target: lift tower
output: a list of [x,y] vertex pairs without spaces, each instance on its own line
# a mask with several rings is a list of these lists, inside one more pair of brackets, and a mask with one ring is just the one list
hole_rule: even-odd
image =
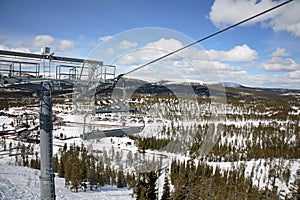
[[48,200],[55,199],[55,184],[54,180],[53,157],[53,146],[52,137],[53,139],[52,132],[52,98],[51,85],[46,82],[42,83],[42,88],[40,94],[40,140],[41,170],[41,174],[40,178],[41,184],[41,199],[46,199]]
[[[47,47],[43,49],[41,54],[34,54],[0,50],[0,85],[1,91],[9,92],[19,94],[21,92],[24,98],[34,98],[34,96],[40,96],[40,141],[41,171],[40,182],[41,180],[41,199],[46,200],[50,200],[55,199],[55,190],[53,166],[53,151],[52,118],[52,97],[56,95],[65,94],[72,94],[74,91],[74,87],[81,88],[79,92],[92,94],[100,93],[106,90],[114,87],[119,78],[115,76],[115,66],[104,66],[101,61],[55,56],[49,52],[51,48]],[[114,69],[112,74],[106,71],[107,67]],[[99,73],[95,76],[96,71]]]

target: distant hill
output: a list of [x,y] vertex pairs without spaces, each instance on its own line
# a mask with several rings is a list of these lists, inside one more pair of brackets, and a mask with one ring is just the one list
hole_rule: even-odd
[[[142,80],[132,79],[126,79],[126,92],[133,93],[148,96],[187,96],[204,97],[208,97],[212,95],[217,95],[221,93],[226,93],[227,98],[246,99],[269,99],[270,97],[282,100],[283,96],[300,96],[300,90],[289,89],[275,88],[268,88],[250,87],[244,86],[240,84],[231,82],[227,82],[214,84],[208,84],[192,82],[176,82],[172,81],[148,82]],[[119,83],[113,91],[122,93],[123,87],[122,83]]]

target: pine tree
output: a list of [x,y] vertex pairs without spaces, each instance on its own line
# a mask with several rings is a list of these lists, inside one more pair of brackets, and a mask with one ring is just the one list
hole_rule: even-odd
[[117,188],[123,188],[127,186],[123,171],[123,168],[121,164],[120,167],[118,171],[117,178]]
[[146,200],[144,199],[151,200],[156,200],[157,198],[157,193],[156,182],[158,178],[156,172],[152,171],[148,172],[142,173],[139,174],[138,182],[135,188],[134,189],[134,194],[137,200]]
[[105,174],[106,174],[104,170],[104,167],[103,162],[102,164],[101,162],[97,164],[96,173],[99,177],[97,178],[99,178],[98,181],[98,185],[100,186],[104,186],[106,182],[105,181]]
[[149,200],[156,200],[157,198],[157,193],[156,182],[158,178],[156,172],[152,171],[151,170],[148,176],[149,181],[148,182],[147,192],[147,196]]
[[79,163],[80,167],[80,178],[83,182],[84,181],[87,179],[87,170],[88,172],[87,167],[88,169],[87,162],[87,151],[82,142],[81,149],[81,154],[80,165]]
[[114,174],[111,169],[110,166],[107,166],[105,170],[104,178],[104,182],[106,185],[110,185],[111,183],[111,177],[115,175]]
[[145,173],[140,173],[138,177],[138,181],[133,191],[133,193],[135,196],[137,200],[142,200],[147,199],[146,195],[147,191],[146,193],[146,187],[147,183],[146,180]]
[[145,148],[146,150],[145,144],[146,146],[144,139],[140,139],[138,143],[138,148],[141,153],[145,153]]
[[58,170],[58,176],[61,177],[65,177],[65,164],[67,160],[65,160],[66,158],[65,159],[65,154],[62,153],[60,157],[59,165]]
[[64,143],[63,152],[65,153],[67,150],[67,143]]
[[131,151],[129,151],[127,155],[127,159],[126,162],[127,166],[131,167],[133,163],[133,155]]
[[127,179],[126,177],[128,187],[130,188],[134,188],[137,182],[135,176],[135,175],[133,172],[131,176],[128,171],[127,173]]
[[79,187],[82,182],[80,174],[80,161],[78,157],[78,148],[75,148],[72,152],[70,161],[72,161],[68,164],[72,165],[71,169],[70,180],[72,185],[71,188],[73,191],[78,192]]
[[117,165],[119,165],[121,160],[122,159],[119,151],[116,152],[115,161]]
[[165,176],[163,189],[163,193],[161,199],[162,200],[169,200],[170,198],[170,185],[168,175],[168,170],[165,171]]
[[89,158],[90,162],[87,175],[87,178],[90,183],[90,190],[93,190],[93,186],[96,186],[98,181],[99,181],[99,175],[96,171],[95,163],[95,159],[93,155],[89,156]]
[[56,174],[59,170],[58,171],[59,167],[59,160],[57,154],[55,154],[53,158],[54,170],[54,171]]
[[118,184],[117,183],[117,174],[116,170],[112,169],[108,175],[111,181],[111,186]]
[[289,189],[290,189],[291,193],[289,195],[288,199],[293,200],[300,199],[300,170],[297,170],[296,174],[296,178],[295,180],[291,185]]
[[23,165],[24,166],[28,166],[26,164],[26,160],[25,156],[26,150],[25,144],[22,144],[21,149],[21,154]]

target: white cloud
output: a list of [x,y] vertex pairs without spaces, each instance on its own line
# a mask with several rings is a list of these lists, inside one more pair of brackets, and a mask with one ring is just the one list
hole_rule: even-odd
[[123,55],[117,59],[117,62],[120,64],[133,65],[139,65],[144,64],[153,60],[157,58],[163,56],[161,55],[167,54],[163,51],[158,49],[152,48],[142,48],[137,50],[129,52],[128,53]]
[[255,87],[272,88],[282,88],[299,89],[300,79],[300,71],[296,72],[291,72],[287,74],[275,74],[271,75],[261,74],[248,74],[246,70],[242,70],[237,72],[233,71],[223,71],[221,75],[222,78],[224,82],[233,82],[238,83],[245,86]]
[[110,47],[109,49],[108,47],[108,49],[103,52],[108,55],[112,55],[114,53],[114,49]]
[[103,42],[107,41],[113,38],[113,36],[109,35],[107,36],[103,36],[98,38],[98,41]]
[[225,51],[209,50],[207,52],[211,59],[216,60],[234,62],[247,62],[255,60],[257,58],[258,54],[255,50],[251,49],[248,45],[245,44],[241,46],[236,46],[230,50],[229,51]]
[[29,49],[32,51],[38,51],[39,52],[41,48],[46,47],[50,47],[50,48],[60,52],[65,52],[74,49],[76,45],[75,44],[73,41],[67,40],[58,40],[49,35],[37,35],[37,36],[24,42],[22,46],[25,48]]
[[96,47],[99,43],[105,42],[112,39],[114,37],[110,35],[107,36],[104,36],[100,37],[96,40],[91,40],[88,45],[88,46],[92,47]]
[[[242,70],[240,66],[233,66],[228,63],[223,62],[247,62],[252,61],[257,58],[257,52],[249,47],[248,45],[244,44],[245,45],[236,46],[227,51],[209,50],[201,50],[194,48],[189,48],[159,61],[152,65],[154,67],[170,66],[172,69],[177,71],[185,77],[196,80],[199,75],[199,71],[207,80],[218,82],[218,71],[231,71],[237,73]],[[133,65],[140,66],[183,47],[182,43],[174,38],[170,39],[162,38],[158,40],[147,44],[143,47],[134,51],[131,51],[123,55],[117,59],[117,65]],[[162,73],[167,76],[168,71]],[[196,71],[197,73],[192,73]]]
[[275,31],[286,31],[295,36],[300,37],[300,17],[299,13],[300,7],[300,1],[295,1],[285,7],[285,9],[281,9],[280,11],[281,11],[280,15],[271,20],[270,25],[273,29]]
[[52,36],[46,35],[38,35],[33,38],[25,42],[24,41],[24,46],[29,48],[33,48],[35,49],[44,47],[48,46],[52,46],[55,42],[55,40]]
[[9,47],[3,44],[0,44],[0,49],[2,50],[11,51],[22,52],[26,53],[30,53],[30,49],[22,47],[15,48]]
[[278,47],[277,49],[276,47],[276,50],[270,54],[270,56],[275,57],[291,56],[290,55],[290,53],[286,52],[286,50],[287,49]]
[[[214,50],[206,50],[193,48],[189,48],[180,52],[175,55],[170,56],[140,70],[135,71],[131,76],[140,78],[164,79],[197,80],[205,83],[226,82],[235,82],[243,85],[257,87],[270,87],[293,88],[299,88],[300,78],[300,65],[296,63],[293,59],[287,58],[273,57],[269,60],[256,64],[251,64],[251,62],[258,58],[258,52],[250,47],[246,44],[234,46],[234,47],[226,51]],[[183,44],[175,39],[170,39],[162,38],[158,40],[148,43],[144,47],[128,52],[117,59],[116,64],[126,72],[169,53],[183,47]],[[285,49],[281,48],[277,48],[272,55],[288,55]],[[286,72],[281,74],[276,73],[260,74],[255,74],[255,68],[264,70],[270,72]],[[230,62],[240,62],[241,66],[235,66]],[[251,74],[248,74],[248,69],[252,70]]]
[[97,59],[100,57],[98,56],[105,55],[110,55],[114,54],[114,48],[110,48],[112,47],[105,49],[99,49],[92,53],[94,54],[90,55],[91,58],[93,59]]
[[257,67],[257,68],[262,69],[266,71],[275,72],[286,72],[298,70],[300,69],[300,65],[296,63],[293,59],[287,58],[288,59],[284,59],[277,57],[273,57],[273,58],[264,62],[260,63]]
[[263,62],[258,65],[265,70],[272,72],[288,72],[284,73],[277,74],[279,73],[261,74],[263,73],[257,74],[250,74],[247,72],[245,67],[235,67],[229,64],[225,65],[221,61],[219,65],[218,62],[214,62],[214,65],[218,67],[218,70],[222,80],[225,82],[233,82],[252,87],[277,88],[281,88],[300,89],[299,84],[300,86],[300,66],[291,59],[272,58],[274,59]]
[[238,71],[242,69],[241,68],[237,66],[233,66],[227,63],[219,62],[221,61],[204,60],[199,59],[197,60],[193,60],[191,61],[195,68],[199,69],[200,71],[203,70],[207,69],[209,70],[214,69],[227,71],[226,70],[234,71]]
[[[161,38],[161,39],[147,44],[143,47],[134,51],[132,51],[124,55],[117,60],[118,63],[123,64],[139,65],[144,64],[160,57],[170,52],[178,49],[182,47],[183,47],[182,43],[174,39],[169,39]],[[172,58],[172,56],[163,60],[163,62],[174,59],[174,55]]]
[[119,45],[119,48],[124,49],[129,49],[129,48],[138,46],[138,43],[136,42],[131,42],[127,40],[123,40]]
[[293,71],[288,73],[286,76],[287,78],[292,79],[299,79],[300,82],[300,70],[296,70],[298,71]]
[[71,50],[75,47],[75,43],[72,41],[66,40],[62,40],[60,41],[59,42],[59,43],[56,49],[56,50],[61,52],[65,52],[69,50]]
[[[211,8],[208,18],[212,21],[214,25],[220,28],[231,25],[252,16],[277,5],[280,2],[269,0],[262,0],[259,2],[256,0],[241,1],[231,0],[215,0],[215,1]],[[261,16],[244,24],[245,25],[249,25],[260,22],[264,27],[271,27],[275,31],[286,31],[290,33],[295,36],[300,36],[300,17],[299,13],[300,7],[300,1],[295,1],[291,3],[269,13]],[[223,12],[225,8],[226,12]]]
[[153,48],[165,50],[170,52],[173,51],[174,51],[183,47],[183,44],[179,41],[175,39],[172,38],[170,39],[161,38],[160,40],[153,42],[148,43],[145,47],[146,48]]
[[[206,50],[199,50],[195,48],[190,48],[161,60],[151,65],[152,68],[160,69],[153,75],[158,75],[157,73],[165,77],[169,77],[174,72],[175,72],[186,79],[191,79],[196,80],[200,77],[204,77],[203,79],[207,82],[220,82],[219,75],[218,75],[220,71],[221,73],[230,71],[238,74],[243,69],[238,66],[233,66],[228,63],[221,62],[223,61],[228,61],[245,62],[254,60],[257,56],[257,52],[246,45],[241,45],[233,48],[228,51]],[[162,38],[158,40],[147,44],[143,47],[134,51],[131,51],[123,55],[116,60],[118,66],[123,65],[136,66],[140,66],[163,56],[175,50],[182,48],[183,44],[179,41],[175,39],[168,39]],[[149,76],[149,72],[144,67],[143,70],[139,70],[138,75],[141,76]],[[168,70],[163,70],[165,66],[169,66]]]
[[[231,25],[245,19],[276,5],[276,3],[271,1],[272,0],[263,0],[259,3],[255,0],[242,1],[230,0],[215,0],[214,4],[212,5],[211,10],[208,17],[212,21],[214,25],[220,28],[226,26]],[[273,15],[270,15],[258,18],[250,22],[248,22],[248,26],[250,24],[256,23],[256,22],[265,20],[275,15],[275,13],[270,13]]]
[[[199,50],[195,48],[189,48],[177,53],[176,52],[177,57],[172,55],[164,60],[171,60],[182,59],[177,56],[190,60],[198,60],[200,59],[205,60],[209,60],[229,62],[249,62],[255,60],[258,56],[258,51],[251,49],[248,45],[244,44],[242,45],[238,45],[227,51],[211,50]],[[123,64],[143,64],[157,58],[179,49],[183,47],[183,44],[179,41],[173,38],[169,39],[162,38],[158,40],[147,44],[143,47],[135,52],[131,52],[131,55],[126,55],[121,58]]]

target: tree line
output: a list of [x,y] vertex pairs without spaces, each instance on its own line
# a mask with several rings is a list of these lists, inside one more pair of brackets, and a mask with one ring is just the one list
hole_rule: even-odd
[[57,173],[59,177],[65,178],[65,186],[75,192],[82,190],[86,191],[87,189],[94,190],[105,185],[113,185],[119,188],[130,187],[128,188],[134,187],[135,183],[135,174],[128,172],[129,173],[124,173],[123,165],[119,165],[119,169],[115,169],[108,164],[105,164],[102,156],[101,158],[88,153],[87,148],[83,144],[80,146],[74,144],[69,146],[69,149],[65,143],[64,147],[59,150],[58,154],[55,154],[53,159],[54,167],[54,172]]

